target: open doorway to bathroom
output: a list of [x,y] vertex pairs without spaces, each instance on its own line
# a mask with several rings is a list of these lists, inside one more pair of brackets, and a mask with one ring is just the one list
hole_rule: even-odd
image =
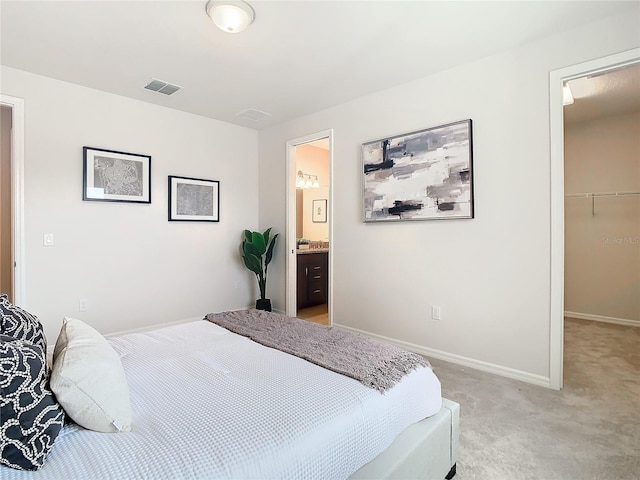
[[330,305],[331,293],[331,207],[331,167],[332,149],[331,132],[319,134],[288,142],[288,166],[290,183],[288,202],[290,214],[287,231],[288,243],[288,261],[287,314],[309,321],[325,325],[331,325]]
[[24,99],[0,94],[0,132],[1,136],[0,181],[0,291],[7,294],[13,303],[25,307],[24,264],[24,175]]
[[0,293],[8,294],[9,300],[13,302],[13,268],[12,247],[13,239],[12,216],[12,170],[11,161],[12,141],[11,137],[12,127],[12,108],[8,105],[0,104]]

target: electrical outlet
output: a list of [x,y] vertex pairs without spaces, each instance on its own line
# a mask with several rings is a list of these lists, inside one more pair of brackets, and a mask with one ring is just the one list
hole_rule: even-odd
[[440,320],[441,318],[441,308],[442,307],[438,306],[433,305],[431,311],[432,309],[431,314],[433,320]]
[[89,303],[88,299],[80,299],[79,302],[79,310],[80,312],[87,311],[89,308]]
[[240,281],[236,280],[234,285],[235,289],[240,289]]
[[53,246],[54,244],[54,235],[51,233],[45,233],[43,236],[43,245],[46,246]]

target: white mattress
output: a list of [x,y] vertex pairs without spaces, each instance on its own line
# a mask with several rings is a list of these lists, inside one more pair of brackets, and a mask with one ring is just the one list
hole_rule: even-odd
[[254,478],[293,479],[346,478],[387,448],[398,434],[409,425],[438,412],[442,405],[440,383],[430,369],[421,368],[412,372],[384,395],[350,378],[330,371],[293,356],[260,345],[206,321],[200,321],[142,333],[136,333],[110,339],[111,344],[120,355],[129,383],[133,412],[133,431],[126,433],[97,433],[71,425],[64,428],[43,468],[35,473],[0,467],[2,480],[27,479],[172,479]]

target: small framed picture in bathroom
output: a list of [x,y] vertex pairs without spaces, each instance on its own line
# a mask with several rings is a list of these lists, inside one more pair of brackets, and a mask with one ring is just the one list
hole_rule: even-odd
[[313,211],[312,214],[312,223],[327,223],[327,199],[317,199],[312,202]]

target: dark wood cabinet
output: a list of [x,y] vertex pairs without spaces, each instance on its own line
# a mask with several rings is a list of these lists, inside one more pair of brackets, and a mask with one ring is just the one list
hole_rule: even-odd
[[328,297],[328,252],[322,252],[320,253],[306,253],[297,255],[297,308],[300,309],[320,304],[327,303]]

